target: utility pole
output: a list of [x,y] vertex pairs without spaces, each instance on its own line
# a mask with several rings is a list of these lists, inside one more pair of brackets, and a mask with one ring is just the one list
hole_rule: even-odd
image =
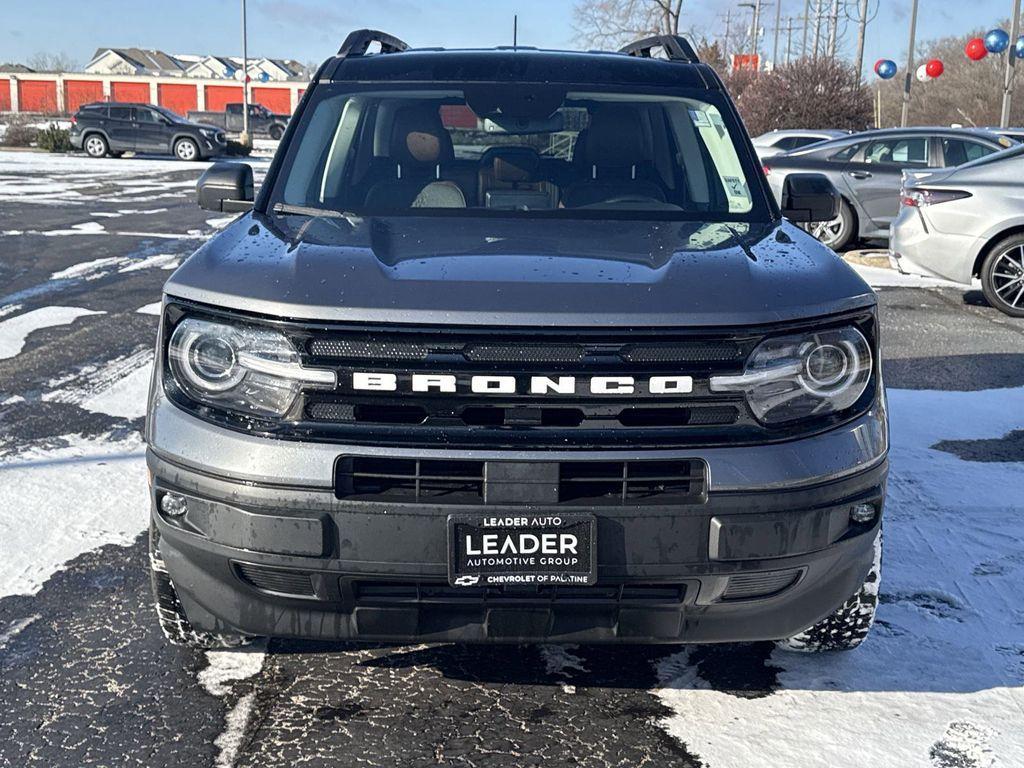
[[801,56],[806,58],[808,51],[808,45],[807,41],[810,24],[809,25],[810,13],[810,6],[811,0],[805,0],[803,20],[802,40],[801,49]]
[[786,62],[787,65],[791,63],[792,40],[793,26],[793,16],[788,17],[787,32]]
[[821,21],[822,17],[821,8],[821,4],[822,0],[814,0],[814,9],[815,15],[814,30],[813,53],[813,58],[818,59],[819,51],[821,28]]
[[906,70],[901,119],[901,127],[906,127],[908,122],[911,91],[912,82],[914,77],[914,50],[916,39],[916,30],[919,0],[912,0],[912,5],[909,38]]
[[759,70],[760,68],[758,59],[759,43],[759,36],[760,14],[762,0],[754,0],[752,36],[753,34],[753,56]]
[[247,36],[246,9],[246,0],[241,0],[242,37],[243,71],[242,69],[243,99],[243,128],[241,138],[242,144],[248,146],[250,142],[249,135],[249,96],[248,73]]
[[831,15],[829,23],[829,32],[827,56],[834,59],[836,54],[839,14],[839,10],[840,0],[833,0],[832,5]]
[[779,44],[779,40],[781,28],[781,10],[782,0],[776,0],[776,8],[774,34],[773,55],[772,63],[774,68],[778,65]]
[[729,57],[729,52],[731,28],[731,7],[727,9],[725,29],[725,37],[723,47],[723,54],[726,60],[727,67],[731,67],[731,63]]
[[1000,127],[1005,128],[1009,126],[1012,97],[1015,83],[1016,51],[1014,47],[1019,38],[1020,30],[1020,22],[1021,0],[1014,0],[1011,27],[1010,47],[1007,53]]
[[863,74],[863,64],[869,0],[860,0],[860,5],[858,23],[858,35],[856,59],[856,69],[859,79]]

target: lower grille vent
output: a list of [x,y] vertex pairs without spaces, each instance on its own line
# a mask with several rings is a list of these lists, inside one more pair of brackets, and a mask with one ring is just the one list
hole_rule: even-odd
[[[583,505],[696,504],[706,500],[706,474],[703,460],[685,460],[657,461],[574,461],[529,463],[530,474],[512,482],[532,483],[534,487],[521,503]],[[487,494],[488,477],[503,477],[490,486],[491,490],[509,485],[510,480],[492,466],[489,474],[486,461],[463,459],[440,460],[390,457],[348,457],[338,459],[335,489],[337,498],[363,501],[448,504],[510,503],[508,493]],[[553,464],[557,464],[558,484],[533,478],[555,477]]]
[[520,587],[451,587],[446,584],[407,582],[357,581],[351,585],[357,603],[368,604],[462,603],[527,604],[541,604],[562,601],[576,603],[607,604],[638,603],[646,604],[677,605],[684,601],[686,593],[685,584],[644,584],[598,585],[590,587],[555,586]]
[[762,598],[778,593],[793,585],[799,576],[799,569],[787,569],[789,570],[734,575],[729,577],[727,588],[721,596],[722,601]]
[[560,502],[595,502],[599,501],[612,502],[616,500],[623,504],[655,500],[659,504],[677,500],[695,502],[703,499],[704,485],[703,462],[684,460],[664,461],[592,462],[562,462],[560,466]]
[[235,566],[240,577],[251,585],[260,590],[277,594],[305,597],[312,597],[316,596],[309,573],[290,569],[272,568],[246,563],[236,563]]

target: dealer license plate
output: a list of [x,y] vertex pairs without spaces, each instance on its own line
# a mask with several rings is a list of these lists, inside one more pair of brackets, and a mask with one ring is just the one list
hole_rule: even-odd
[[453,586],[541,585],[590,585],[596,582],[596,519],[591,515],[564,515],[496,514],[492,515],[450,515],[448,521],[449,582]]

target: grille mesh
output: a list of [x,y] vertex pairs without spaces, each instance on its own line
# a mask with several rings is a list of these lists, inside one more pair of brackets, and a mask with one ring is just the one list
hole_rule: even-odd
[[474,362],[519,362],[536,363],[579,362],[584,359],[585,351],[583,347],[572,345],[526,345],[520,346],[475,344],[466,348],[464,354],[467,360]]
[[237,563],[236,567],[240,576],[253,586],[260,590],[282,594],[306,597],[316,597],[309,573],[287,569],[269,568],[247,563]]
[[720,599],[725,600],[751,599],[768,596],[782,591],[793,584],[799,575],[799,569],[789,569],[787,570],[734,575],[729,577],[728,586]]

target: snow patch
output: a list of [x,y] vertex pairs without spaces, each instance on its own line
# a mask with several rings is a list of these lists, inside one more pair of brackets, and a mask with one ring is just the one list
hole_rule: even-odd
[[176,268],[180,260],[180,256],[176,254],[158,254],[133,262],[119,270],[120,273],[125,273],[152,268],[158,268],[167,270]]
[[211,227],[219,229],[226,226],[239,217],[235,216],[232,216],[208,219],[206,220],[206,224]]
[[16,620],[10,623],[0,631],[0,650],[3,650],[13,638],[41,617],[37,613],[33,615]]
[[47,306],[0,321],[0,359],[12,358],[21,352],[29,334],[35,330],[69,324],[79,317],[106,313],[75,307]]
[[81,406],[87,410],[117,417],[132,419],[144,416],[146,412],[148,391],[151,374],[151,365],[146,365],[131,372],[106,389],[83,400]]
[[[227,697],[232,691],[233,683],[253,677],[261,671],[266,657],[266,643],[262,642],[249,646],[227,650],[213,650],[206,652],[208,666],[199,673],[198,680],[207,692],[216,697]],[[233,765],[246,730],[255,700],[255,692],[251,691],[239,697],[226,716],[224,729],[213,742],[220,750],[216,763],[217,768],[229,768]]]
[[158,301],[143,306],[136,310],[136,313],[143,314],[154,315],[159,316],[162,308],[162,301]]
[[128,259],[122,256],[103,257],[86,262],[82,262],[52,273],[49,280],[84,279],[88,280],[100,278],[111,269],[127,263]]
[[116,442],[72,436],[62,448],[30,448],[13,457],[0,460],[0,597],[17,594],[34,594],[51,574],[75,557],[105,544],[114,543],[127,546],[145,529],[148,521],[148,496],[144,444],[138,437]]
[[589,671],[584,667],[583,659],[571,652],[574,646],[543,645],[540,649],[542,658],[545,663],[546,674],[554,676],[570,677],[573,670],[585,674]]

